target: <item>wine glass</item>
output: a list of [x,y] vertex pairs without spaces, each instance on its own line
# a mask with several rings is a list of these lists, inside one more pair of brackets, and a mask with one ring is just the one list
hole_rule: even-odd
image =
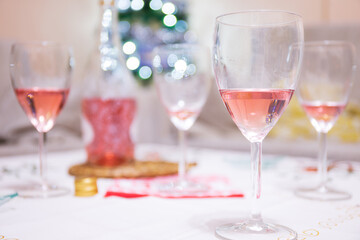
[[304,198],[316,200],[341,200],[348,199],[352,196],[348,193],[336,190],[328,187],[327,176],[327,143],[326,139],[327,133],[333,126],[341,113],[345,109],[355,74],[355,48],[351,43],[343,41],[319,41],[315,42],[304,42],[304,54],[302,67],[297,96],[311,123],[318,133],[319,144],[318,165],[318,170],[320,181],[317,187],[308,189],[299,189],[295,191],[296,195]]
[[284,226],[265,222],[262,218],[258,204],[261,193],[261,175],[262,141],[278,120],[289,103],[295,88],[301,63],[302,53],[301,49],[292,46],[303,42],[303,31],[302,18],[296,14],[278,11],[263,11],[246,11],[222,15],[216,18],[215,39],[213,57],[214,70],[219,91],[222,99],[233,120],[242,133],[251,143],[252,206],[250,218],[240,219],[235,223],[231,223],[217,227],[215,231],[217,237],[224,239],[277,239],[283,237],[287,239],[297,239],[296,232]]
[[68,190],[48,182],[47,177],[45,153],[44,139],[47,132],[53,128],[57,116],[63,107],[69,94],[70,82],[70,76],[72,71],[73,61],[72,53],[71,49],[67,46],[51,42],[32,42],[30,43],[16,43],[11,47],[10,66],[11,83],[18,101],[24,111],[32,124],[39,133],[39,144],[40,170],[41,180],[34,184],[25,186],[18,190],[19,195],[23,197],[28,197],[43,198],[63,195],[69,192]]
[[178,169],[178,180],[160,186],[160,190],[174,193],[178,192],[183,193],[191,193],[200,192],[206,190],[205,185],[191,181],[186,176],[186,166],[187,162],[186,151],[186,133],[193,125],[200,113],[206,101],[211,84],[209,75],[210,67],[210,52],[207,47],[195,44],[170,44],[156,47],[153,52],[154,57],[153,62],[155,83],[158,95],[169,116],[171,121],[178,130],[179,136],[179,142],[182,154]]

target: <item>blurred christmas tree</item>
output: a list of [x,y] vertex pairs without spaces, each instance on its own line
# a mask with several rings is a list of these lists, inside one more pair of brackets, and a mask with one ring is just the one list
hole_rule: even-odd
[[132,72],[141,85],[146,86],[152,82],[152,72],[151,65],[152,61],[151,52],[156,45],[186,42],[191,42],[191,34],[188,30],[186,7],[186,2],[179,0],[164,1],[160,0],[118,0],[117,4],[119,15],[119,30],[123,45],[122,48],[126,58],[126,65]]

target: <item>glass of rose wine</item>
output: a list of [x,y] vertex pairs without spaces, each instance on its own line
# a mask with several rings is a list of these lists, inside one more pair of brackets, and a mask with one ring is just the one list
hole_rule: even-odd
[[247,11],[222,15],[216,18],[215,38],[213,56],[213,62],[217,85],[222,99],[233,120],[242,133],[251,143],[252,202],[251,213],[249,217],[240,219],[236,222],[223,225],[216,228],[215,233],[219,239],[297,239],[296,232],[284,226],[264,221],[261,215],[259,204],[261,193],[261,177],[262,141],[276,123],[286,108],[292,98],[299,74],[302,56],[301,48],[292,47],[303,42],[303,31],[302,18],[296,14],[279,11],[263,11]]
[[205,184],[194,182],[187,178],[186,174],[187,158],[186,151],[187,147],[186,138],[186,133],[193,125],[200,113],[206,101],[211,86],[211,82],[209,72],[211,68],[210,61],[210,52],[208,48],[204,46],[195,44],[172,44],[156,47],[153,52],[154,57],[153,62],[155,83],[158,95],[169,116],[171,121],[178,130],[179,136],[179,143],[182,154],[178,169],[178,178],[175,182],[166,183],[160,186],[160,190],[176,194],[200,192],[206,190]]
[[318,133],[319,144],[318,165],[318,175],[320,179],[318,186],[308,189],[304,188],[296,190],[296,195],[304,198],[316,200],[343,200],[348,199],[352,196],[348,193],[336,190],[328,186],[327,171],[327,144],[326,137],[328,132],[333,126],[345,108],[348,101],[351,88],[355,75],[355,48],[351,43],[342,41],[318,41],[316,42],[305,42],[303,47],[304,51],[303,61],[297,96],[311,123]]
[[36,183],[27,185],[17,189],[20,196],[24,197],[45,198],[63,195],[69,192],[68,189],[60,187],[52,183],[49,183],[47,179],[44,138],[46,133],[53,128],[56,118],[64,106],[69,93],[70,85],[70,79],[73,63],[72,50],[67,46],[51,42],[32,42],[30,43],[16,43],[12,46],[10,60],[10,68],[11,82],[18,101],[24,111],[32,124],[39,133],[39,139],[40,173],[41,179],[36,181]]

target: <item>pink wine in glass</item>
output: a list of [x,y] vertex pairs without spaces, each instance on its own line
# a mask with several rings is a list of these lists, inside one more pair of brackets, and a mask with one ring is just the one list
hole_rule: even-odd
[[188,130],[194,123],[196,119],[199,114],[199,111],[194,111],[183,109],[175,111],[167,110],[170,117],[171,122],[179,129],[184,130]]
[[180,110],[178,111],[168,111],[168,114],[172,117],[174,117],[180,120],[184,120],[183,121],[193,117],[196,117],[198,114],[198,112],[186,110]]
[[130,129],[134,119],[136,111],[136,101],[132,98],[116,98],[112,99],[90,98],[85,98],[82,102],[82,108],[86,121],[90,124],[91,132],[92,133],[88,140],[86,148],[89,164],[104,166],[114,166],[134,160],[134,145],[130,133]]
[[330,130],[336,121],[339,116],[343,111],[344,110],[346,105],[343,103],[330,102],[326,103],[318,103],[314,102],[316,103],[303,103],[302,106],[309,117],[311,121],[311,122],[316,129],[322,132],[326,131],[326,132]]
[[45,89],[33,88],[25,89],[19,88],[15,89],[15,93],[20,104],[26,113],[31,122],[39,132],[47,132],[54,126],[55,120],[57,116],[63,107],[66,101],[67,97],[69,93],[69,89]]
[[246,138],[252,142],[262,141],[263,139],[273,127],[289,103],[294,92],[294,90],[290,89],[233,89],[229,90],[225,89],[221,89],[220,92],[222,98],[233,120]]

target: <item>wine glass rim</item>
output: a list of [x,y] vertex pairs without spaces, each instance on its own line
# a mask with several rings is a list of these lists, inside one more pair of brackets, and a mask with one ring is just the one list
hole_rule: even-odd
[[[296,13],[288,11],[278,10],[271,10],[261,9],[259,10],[248,10],[233,12],[223,14],[216,17],[216,22],[219,24],[228,25],[226,26],[242,27],[246,28],[255,27],[265,27],[280,26],[287,25],[291,23],[298,22],[302,20],[302,16]],[[221,20],[223,18],[229,16],[244,14],[248,14],[250,13],[279,13],[286,14],[290,16],[293,16],[293,19],[291,20],[281,22],[279,21],[276,23],[260,24],[262,25],[256,24],[249,24],[231,23]]]
[[208,47],[202,44],[196,43],[176,43],[174,44],[165,44],[157,46],[154,49],[155,52],[163,51],[168,50],[177,51],[182,50],[186,50],[203,49],[208,49]]
[[304,46],[314,47],[321,46],[333,46],[348,45],[352,47],[354,47],[354,44],[351,42],[343,40],[319,40],[317,41],[305,41],[303,42]]

